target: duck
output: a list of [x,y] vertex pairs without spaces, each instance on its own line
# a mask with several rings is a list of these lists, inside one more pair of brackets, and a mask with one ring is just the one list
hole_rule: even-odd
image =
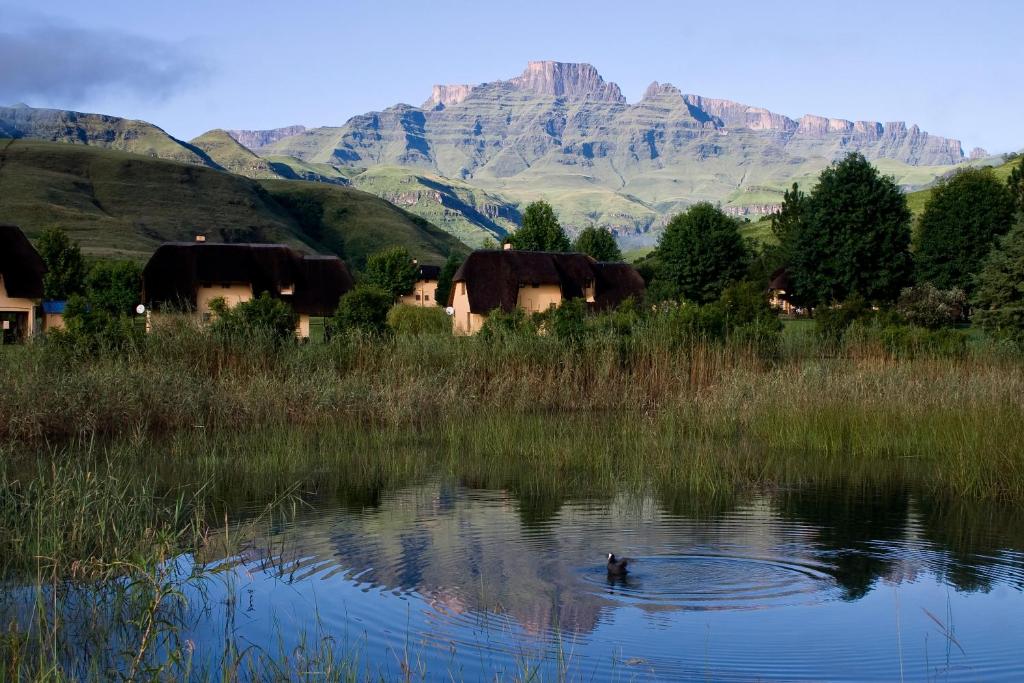
[[616,576],[623,576],[628,573],[627,566],[629,562],[629,558],[617,558],[614,553],[609,553],[607,557],[607,570],[609,575]]

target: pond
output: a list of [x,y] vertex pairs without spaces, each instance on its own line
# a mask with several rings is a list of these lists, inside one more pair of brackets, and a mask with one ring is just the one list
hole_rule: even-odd
[[[1024,525],[1017,509],[936,504],[901,490],[883,495],[831,488],[763,491],[721,504],[699,500],[666,501],[626,494],[611,499],[535,500],[440,477],[376,493],[364,500],[319,500],[247,542],[241,553],[219,558],[213,550],[180,559],[216,568],[216,574],[193,599],[185,637],[198,658],[219,658],[225,631],[242,645],[296,654],[301,643],[326,642],[350,659],[363,676],[436,680],[526,679],[613,680],[1022,680],[1024,669]],[[608,576],[605,557],[609,551],[633,558],[627,576]]]

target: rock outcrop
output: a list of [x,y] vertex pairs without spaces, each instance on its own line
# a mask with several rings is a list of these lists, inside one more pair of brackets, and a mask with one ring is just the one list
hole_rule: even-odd
[[465,84],[457,84],[453,85],[434,85],[431,97],[422,105],[423,109],[443,108],[454,104],[458,104],[465,100],[471,91],[476,86]]
[[225,132],[242,145],[250,150],[257,152],[261,149],[284,138],[298,135],[306,131],[305,126],[299,125],[264,130],[248,130],[232,129]]

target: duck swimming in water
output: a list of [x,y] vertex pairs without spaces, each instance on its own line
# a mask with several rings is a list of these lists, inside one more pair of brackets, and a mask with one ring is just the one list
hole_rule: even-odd
[[623,576],[628,573],[627,566],[629,562],[629,558],[617,558],[613,553],[609,553],[607,561],[607,570],[609,575],[616,576]]

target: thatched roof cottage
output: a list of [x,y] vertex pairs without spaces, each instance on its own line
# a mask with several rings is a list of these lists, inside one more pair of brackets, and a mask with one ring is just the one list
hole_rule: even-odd
[[458,334],[473,334],[479,331],[490,312],[498,308],[508,313],[518,307],[529,313],[541,312],[558,306],[564,301],[581,297],[595,310],[604,310],[616,306],[628,297],[642,295],[645,288],[643,279],[633,267],[624,263],[601,263],[582,253],[550,253],[506,249],[476,251],[469,255],[454,277],[448,304],[454,309],[454,331]]
[[39,308],[43,295],[43,280],[46,270],[43,260],[18,226],[0,224],[0,342],[7,343],[22,340],[38,331],[39,319]]
[[210,302],[220,297],[230,306],[255,298],[265,292],[290,304],[299,316],[297,334],[304,338],[309,336],[310,317],[330,316],[336,311],[340,297],[354,287],[354,281],[345,264],[338,257],[304,255],[287,246],[278,244],[217,244],[205,242],[164,243],[156,250],[143,271],[143,300],[152,311],[189,311],[208,320],[210,313]]

